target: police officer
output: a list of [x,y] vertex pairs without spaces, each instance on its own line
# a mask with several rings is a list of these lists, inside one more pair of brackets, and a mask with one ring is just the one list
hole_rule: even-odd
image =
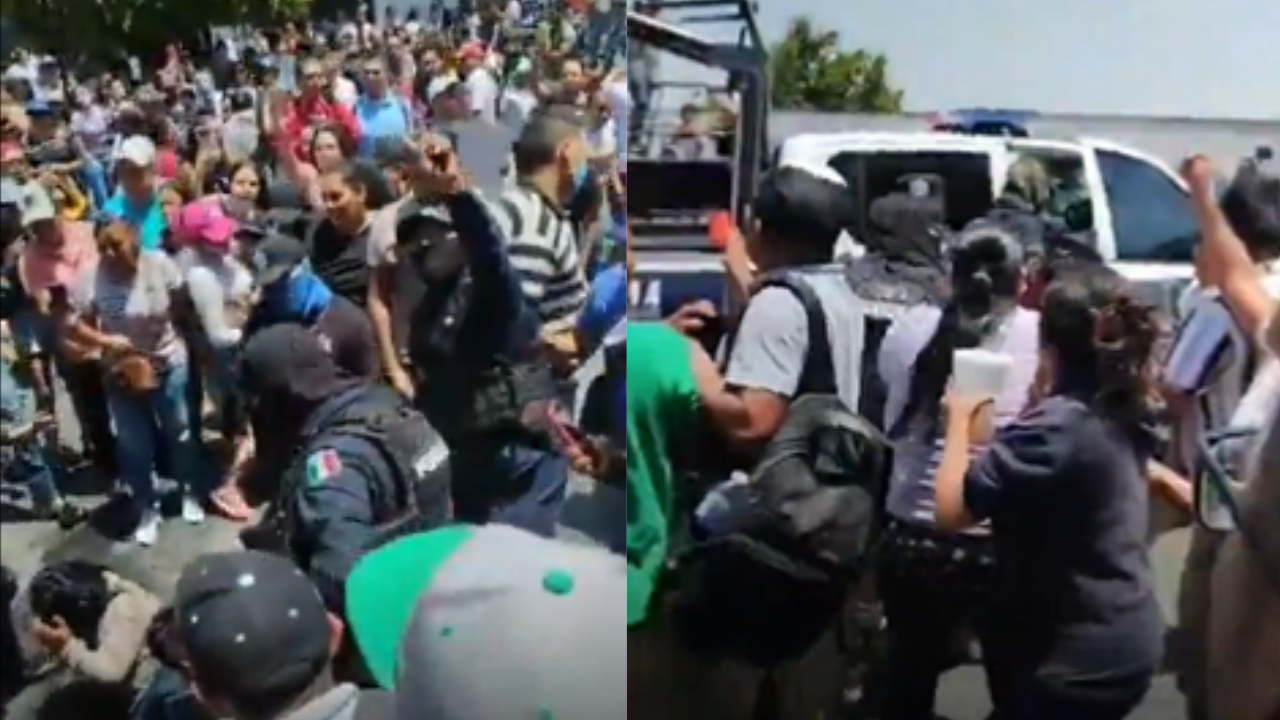
[[241,364],[242,382],[259,446],[286,448],[289,458],[273,507],[262,524],[245,532],[245,546],[287,554],[314,580],[331,612],[342,615],[344,583],[355,562],[368,550],[400,535],[434,527],[450,520],[450,464],[447,446],[427,421],[392,388],[352,378],[341,371],[316,334],[296,324],[282,324],[263,329],[248,342]]
[[464,177],[454,150],[441,143],[425,148],[432,165],[428,181],[434,196],[444,199],[442,205],[410,214],[397,229],[397,258],[420,274],[429,290],[415,311],[408,342],[420,409],[449,442],[455,470],[454,502],[458,518],[473,522],[502,521],[545,534],[553,533],[557,507],[567,484],[568,460],[554,448],[547,426],[562,387],[546,355],[540,314],[522,290],[521,279],[508,257],[508,243],[485,202]]
[[882,339],[893,322],[911,309],[923,305],[940,305],[945,296],[947,277],[943,258],[945,242],[949,234],[945,224],[946,210],[942,180],[934,176],[907,176],[900,181],[904,189],[873,201],[869,209],[870,230],[865,256],[847,263],[849,283],[860,300],[865,324],[861,369],[862,387],[858,410],[861,415],[876,422],[883,416],[885,393],[877,371],[877,359]]
[[1061,222],[1050,217],[1048,213],[1055,198],[1051,179],[1042,163],[1034,158],[1026,157],[1018,160],[1010,167],[1004,189],[986,215],[974,221],[971,225],[987,223],[993,224],[1018,238],[1028,256],[1035,256],[1042,252],[1048,237],[1063,230]]

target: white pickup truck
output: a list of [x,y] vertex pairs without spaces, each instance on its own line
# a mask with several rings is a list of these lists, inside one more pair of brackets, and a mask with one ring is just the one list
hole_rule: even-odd
[[[1073,185],[1090,202],[1100,254],[1144,291],[1144,296],[1168,310],[1175,312],[1178,299],[1193,276],[1192,260],[1199,233],[1185,186],[1175,170],[1157,158],[1135,149],[1099,139],[1050,140],[995,137],[932,132],[851,132],[800,134],[780,143],[772,165],[800,164],[832,167],[861,191],[862,202],[895,189],[898,178],[913,174],[936,174],[945,180],[950,223],[957,227],[985,213],[1002,188],[1009,168],[1021,157],[1040,159],[1055,180]],[[706,298],[708,276],[719,272],[719,258],[703,252],[640,252],[631,290],[633,299],[655,310],[655,304],[665,309],[689,297],[693,285]]]

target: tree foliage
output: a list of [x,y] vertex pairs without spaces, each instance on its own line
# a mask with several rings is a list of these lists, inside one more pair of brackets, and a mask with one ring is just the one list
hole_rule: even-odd
[[210,27],[256,24],[289,18],[304,18],[313,0],[10,0],[0,4],[0,14],[17,28],[25,44],[41,51],[65,56],[87,58],[118,58],[129,54],[152,56],[169,43],[182,42],[191,45]]
[[793,20],[785,37],[771,48],[771,89],[774,107],[829,112],[897,113],[902,110],[904,94],[890,83],[888,59],[884,55],[860,50],[848,51],[841,49],[839,34],[834,31],[820,31],[806,16]]

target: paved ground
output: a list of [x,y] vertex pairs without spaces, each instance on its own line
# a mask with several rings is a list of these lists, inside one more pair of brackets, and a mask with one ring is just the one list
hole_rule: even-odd
[[[238,544],[238,526],[214,519],[202,527],[189,527],[180,520],[170,521],[164,529],[161,542],[154,548],[144,551],[130,544],[115,543],[88,526],[67,534],[46,524],[6,523],[0,529],[0,559],[25,579],[48,560],[73,558],[102,563],[143,584],[163,596],[168,596],[183,566],[201,553],[234,547]],[[965,667],[946,676],[937,711],[949,720],[984,720],[989,710],[981,670]],[[1153,554],[1162,600],[1165,604],[1171,626],[1175,624],[1176,591],[1187,542],[1186,531],[1175,531],[1162,537]],[[1131,720],[1176,720],[1183,717],[1181,702],[1170,677],[1160,679],[1148,702]],[[66,407],[58,414],[65,427],[72,427],[73,419]],[[90,502],[102,502],[102,495],[85,498]],[[7,720],[31,720],[26,717]]]

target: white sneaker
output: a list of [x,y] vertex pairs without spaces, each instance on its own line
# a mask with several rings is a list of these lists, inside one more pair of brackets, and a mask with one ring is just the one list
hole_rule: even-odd
[[201,502],[189,497],[184,497],[183,503],[182,514],[183,519],[188,523],[194,525],[201,525],[207,520],[207,514]]
[[134,542],[143,547],[153,547],[158,541],[162,518],[159,512],[155,510],[146,510],[133,536]]

